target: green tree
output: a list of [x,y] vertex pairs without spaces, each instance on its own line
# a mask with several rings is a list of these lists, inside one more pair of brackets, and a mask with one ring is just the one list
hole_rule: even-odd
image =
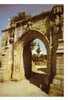
[[38,55],[38,57],[41,51],[39,43],[38,43],[37,47],[38,45],[38,47],[36,51]]
[[36,45],[36,42],[31,42],[31,50],[34,50]]

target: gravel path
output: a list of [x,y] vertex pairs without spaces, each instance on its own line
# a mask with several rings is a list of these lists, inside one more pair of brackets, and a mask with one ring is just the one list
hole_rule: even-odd
[[1,83],[0,84],[0,96],[47,96],[47,94],[41,90],[41,89],[36,86],[32,84],[27,80],[25,79],[26,80],[19,81],[13,82],[15,81],[9,81]]

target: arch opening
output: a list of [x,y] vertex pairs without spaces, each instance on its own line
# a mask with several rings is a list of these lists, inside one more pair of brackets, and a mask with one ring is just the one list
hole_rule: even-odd
[[[47,39],[48,38],[46,38],[40,33],[36,31],[28,31],[30,32],[26,32],[24,37],[23,38],[23,42],[24,40],[23,45],[24,43],[23,52],[23,59],[24,65],[25,75],[28,79],[31,75],[31,71],[32,73],[33,67],[34,65],[38,64],[38,66],[42,65],[43,68],[43,66],[47,67],[48,66],[49,54],[49,45]],[[39,70],[39,67],[37,71],[40,72],[40,70],[42,75],[44,73],[47,72],[43,70],[42,72],[41,69],[42,71],[41,67]],[[35,48],[33,51],[32,49],[34,48],[32,48],[35,43]],[[47,73],[48,73],[49,69],[48,67]],[[35,50],[36,48],[38,50]],[[36,53],[38,54],[33,54]]]
[[[23,43],[23,60],[24,66],[25,76],[30,82],[43,89],[43,90],[47,90],[48,92],[47,86],[49,85],[48,81],[49,81],[48,77],[50,72],[50,67],[49,58],[50,60],[49,56],[50,58],[49,53],[49,43],[46,36],[43,35],[43,34],[36,31],[30,30],[30,31],[25,33],[24,37],[22,38],[23,40],[22,39]],[[40,42],[44,47],[44,52],[46,52],[46,56],[45,54],[42,54],[43,52],[43,50],[41,50],[41,55],[40,54],[39,50],[38,52],[38,56],[37,54],[38,58],[37,56],[34,62],[33,59],[34,61],[33,53],[34,51],[32,49],[32,44],[38,40],[39,42],[40,40]],[[38,61],[36,61],[37,58]],[[42,47],[40,48],[43,49]]]
[[34,73],[41,74],[44,75],[42,74],[47,75],[48,73],[48,66],[47,68],[48,64],[47,66],[48,61],[47,63],[48,55],[46,45],[44,45],[44,43],[39,39],[38,38],[34,39],[34,40],[29,42],[24,45],[23,54],[23,58],[24,64],[25,74],[26,78],[30,78],[32,73],[33,72]]
[[48,73],[47,70],[48,70],[47,67],[48,69],[47,64],[47,49],[43,42],[39,39],[36,39],[32,41],[31,45],[32,59],[32,72],[36,73],[41,75],[42,73],[44,75]]

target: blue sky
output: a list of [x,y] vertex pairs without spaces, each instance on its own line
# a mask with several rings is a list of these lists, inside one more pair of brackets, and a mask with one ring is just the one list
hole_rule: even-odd
[[39,39],[36,39],[32,42],[36,42],[36,44],[35,49],[32,50],[32,54],[37,54],[36,49],[37,51],[38,45],[39,44],[41,52],[39,53],[42,54],[47,54],[47,50],[46,47],[43,42]]
[[3,5],[5,4],[2,5],[1,3],[0,8],[0,36],[1,34],[1,30],[5,28],[8,22],[8,19],[13,16],[16,15],[17,15],[18,12],[25,11],[29,14],[33,15],[33,16],[42,12],[43,12],[47,11],[51,9],[53,5],[46,5],[44,4],[42,5],[43,4],[39,5],[35,4],[35,5],[30,4],[32,5],[28,4],[23,5],[25,4],[18,4],[14,5],[13,3],[12,5],[10,4],[11,5],[7,4]]
[[[28,13],[26,14],[29,14],[33,16],[39,14],[43,12],[45,12],[49,10],[52,10],[50,9],[54,6],[53,5],[45,4],[47,5],[43,4],[34,4],[36,5],[32,4],[34,5],[30,4],[15,4],[17,5],[13,4],[8,5],[10,4],[2,4],[4,5],[0,4],[0,39],[2,34],[1,30],[5,28],[8,22],[8,19],[13,16],[17,15],[18,13],[24,11]],[[39,41],[41,45],[42,48],[44,49],[44,48],[43,44]]]

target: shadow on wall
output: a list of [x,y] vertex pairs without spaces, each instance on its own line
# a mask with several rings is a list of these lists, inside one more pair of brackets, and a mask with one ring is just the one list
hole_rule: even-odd
[[[32,56],[31,49],[29,44],[25,44],[27,45],[24,45],[23,56],[24,67],[26,79],[27,78],[30,82],[31,83],[42,89],[43,91],[48,92],[49,87],[48,86],[48,75],[47,74],[43,74],[32,72]],[[45,71],[45,70],[41,68],[42,69],[38,69],[38,70]]]
[[48,75],[47,74],[43,74],[32,72],[31,77],[29,79],[30,83],[31,83],[42,89],[44,91],[48,93],[49,89],[48,79]]
[[31,77],[32,64],[32,55],[31,51],[30,44],[25,44],[27,45],[24,45],[23,55],[23,59],[24,65],[25,75],[27,79]]

